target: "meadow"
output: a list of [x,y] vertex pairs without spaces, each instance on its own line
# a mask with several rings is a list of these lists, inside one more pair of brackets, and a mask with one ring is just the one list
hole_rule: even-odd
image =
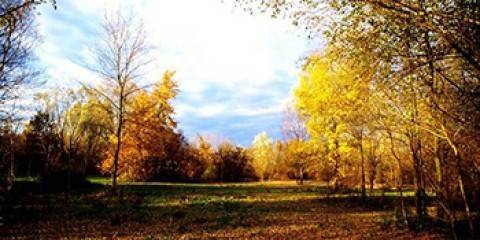
[[[3,225],[0,229],[0,238],[31,239],[210,239],[214,238],[227,239],[235,238],[246,239],[443,239],[447,237],[433,225],[419,232],[395,225],[395,205],[400,198],[398,192],[383,192],[377,189],[369,195],[368,200],[363,203],[357,192],[349,192],[330,194],[324,183],[308,182],[301,186],[292,181],[257,183],[218,183],[199,184],[163,183],[122,183],[119,198],[111,198],[106,184],[109,180],[100,178],[91,178],[89,186],[75,191],[67,195],[61,192],[53,192],[47,193],[31,179],[22,179],[7,198],[3,207]],[[409,209],[414,207],[413,192],[404,192],[404,200]]]

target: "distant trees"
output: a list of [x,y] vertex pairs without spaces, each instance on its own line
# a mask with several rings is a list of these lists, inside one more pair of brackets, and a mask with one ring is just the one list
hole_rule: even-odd
[[205,181],[209,182],[213,181],[228,182],[235,182],[252,181],[256,179],[254,171],[251,164],[251,157],[247,149],[238,146],[227,140],[220,141],[217,146],[214,146],[212,142],[215,139],[209,139],[205,136],[199,135],[196,144],[191,144],[194,155],[204,166],[200,181]]
[[[64,142],[61,141],[60,129],[56,122],[51,114],[45,111],[39,111],[32,119],[29,124],[29,128],[30,130],[27,135],[27,146],[32,147],[30,154],[30,157],[38,157],[37,159],[33,159],[30,161],[39,161],[35,164],[39,169],[35,170],[39,175],[41,181],[47,185],[51,184],[63,184],[66,180],[66,176],[58,178],[59,174],[65,173],[70,164],[65,162],[63,147]],[[31,151],[36,149],[36,152]],[[64,188],[67,186],[60,186]]]
[[218,146],[216,167],[218,172],[218,181],[227,182],[250,181],[255,179],[254,173],[251,165],[250,158],[248,154],[247,150],[228,142],[223,142]]
[[79,131],[81,135],[80,142],[80,150],[85,157],[84,158],[80,165],[84,168],[87,174],[98,174],[98,167],[103,162],[107,155],[108,151],[106,151],[109,147],[109,139],[111,135],[111,129],[113,129],[113,118],[107,107],[108,103],[101,100],[97,95],[87,94],[87,96],[82,99],[82,101],[73,106],[71,111],[75,113],[73,117],[80,117],[80,127]]
[[[72,185],[82,184],[87,173],[96,173],[96,164],[102,159],[103,149],[107,140],[106,137],[110,120],[108,115],[102,115],[101,109],[94,104],[95,100],[90,96],[85,96],[84,92],[65,89],[57,89],[50,92],[39,94],[36,98],[41,105],[37,112],[26,126],[21,134],[24,144],[16,143],[21,147],[22,157],[18,159],[19,170],[24,169],[21,174],[29,176],[39,176],[41,181],[50,187],[61,188],[68,191]],[[89,114],[95,110],[94,118]]]
[[291,159],[287,155],[287,147],[286,143],[282,142],[282,141],[278,139],[273,142],[272,155],[272,168],[270,171],[270,179],[281,180],[287,180],[291,179],[294,174],[292,174],[293,170],[290,164]]
[[198,138],[193,146],[195,150],[196,158],[200,159],[205,166],[204,172],[202,174],[201,179],[208,181],[213,181],[217,179],[218,172],[216,168],[217,168],[218,157],[215,149],[212,143],[208,141],[208,139],[204,136],[198,135]]

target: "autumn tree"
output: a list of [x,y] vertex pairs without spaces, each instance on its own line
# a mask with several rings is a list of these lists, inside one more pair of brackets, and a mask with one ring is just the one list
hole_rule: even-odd
[[291,167],[289,164],[289,160],[290,160],[286,155],[287,148],[287,144],[278,139],[274,141],[272,149],[272,166],[270,171],[271,173],[271,179],[278,180],[284,180],[289,179],[291,171]]
[[113,129],[113,117],[108,109],[108,102],[103,101],[96,95],[87,93],[85,99],[81,102],[71,107],[69,111],[72,115],[69,117],[78,119],[72,119],[80,124],[79,131],[81,135],[80,142],[80,150],[84,160],[80,164],[82,169],[84,169],[86,174],[98,174],[98,167],[106,157],[108,146],[109,148],[109,139],[111,135],[111,129]]
[[226,141],[221,143],[218,147],[217,154],[217,164],[220,165],[216,167],[222,172],[218,172],[218,180],[224,182],[235,182],[251,180],[254,177],[250,159],[247,150]]
[[257,175],[260,179],[260,181],[264,181],[265,177],[269,177],[268,174],[269,170],[272,166],[273,155],[272,152],[273,143],[272,139],[268,136],[266,132],[262,132],[256,135],[252,143],[251,149],[252,159],[252,165]]
[[306,123],[307,119],[296,110],[292,104],[289,104],[284,111],[283,122],[281,128],[282,133],[285,141],[285,148],[284,155],[288,158],[288,162],[295,168],[297,173],[295,174],[298,178],[299,184],[303,184],[304,176],[309,165],[311,165],[311,161],[312,159],[310,155],[315,155],[316,153],[307,150],[307,142],[309,139],[308,130],[307,132]]
[[118,170],[122,145],[123,131],[130,112],[128,105],[132,102],[134,94],[141,90],[136,81],[140,79],[144,73],[144,68],[148,61],[147,57],[148,46],[142,24],[135,22],[132,16],[125,16],[119,11],[105,15],[104,21],[102,26],[103,30],[103,39],[97,44],[93,51],[96,58],[95,66],[89,67],[101,77],[102,81],[101,86],[90,86],[84,85],[90,92],[98,94],[99,98],[107,102],[114,117],[114,128],[115,138],[112,144],[113,145],[112,184],[113,193],[116,191],[117,183]]
[[196,157],[205,164],[205,170],[202,174],[201,180],[212,181],[217,179],[217,168],[216,170],[218,160],[218,156],[215,149],[213,145],[206,136],[199,135],[194,146],[195,148]]
[[334,68],[329,64],[328,59],[317,56],[313,56],[307,64],[299,85],[295,91],[296,103],[301,114],[307,117],[307,128],[313,140],[326,146],[327,147],[328,161],[332,163],[334,176],[333,179],[335,190],[338,186],[338,182],[343,174],[341,170],[345,158],[343,154],[349,151],[349,147],[347,135],[347,130],[348,122],[345,120],[350,112],[344,108],[353,97],[348,93],[350,84],[354,80],[351,74],[347,70],[340,67]]

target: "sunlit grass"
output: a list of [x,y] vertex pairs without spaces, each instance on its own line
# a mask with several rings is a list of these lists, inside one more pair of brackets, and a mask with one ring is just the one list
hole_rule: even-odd
[[106,177],[90,176],[86,178],[88,179],[87,180],[92,183],[97,184],[107,185],[111,183],[111,179]]
[[34,182],[38,181],[38,178],[36,177],[29,176],[25,177],[15,177],[14,181],[17,182]]
[[[361,196],[357,189],[346,193],[330,193],[325,183],[314,181],[307,181],[302,185],[298,185],[297,182],[293,181],[275,181],[255,182],[233,183],[183,183],[161,182],[119,182],[125,192],[139,195],[144,198],[143,206],[148,207],[166,207],[201,206],[211,204],[236,203],[253,203],[284,202],[332,198],[345,199],[354,196]],[[400,192],[393,190],[383,190],[376,189],[372,191],[368,191],[367,196],[372,197],[400,197]],[[92,183],[106,185],[110,184],[111,179],[103,177],[89,177],[88,180]],[[414,190],[409,190],[402,193],[403,197],[414,197]]]

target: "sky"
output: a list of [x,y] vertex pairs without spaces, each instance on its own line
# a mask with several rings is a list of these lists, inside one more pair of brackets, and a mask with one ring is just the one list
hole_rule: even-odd
[[88,71],[84,66],[93,60],[90,50],[101,37],[101,23],[106,12],[121,9],[131,13],[144,23],[149,43],[155,48],[151,54],[154,60],[148,68],[144,81],[151,82],[158,81],[166,70],[176,70],[175,80],[179,83],[180,94],[174,102],[179,127],[189,138],[201,134],[214,135],[222,139],[227,139],[244,146],[248,146],[256,134],[265,131],[274,139],[281,139],[280,129],[282,118],[282,112],[298,80],[298,72],[303,59],[315,45],[286,20],[272,19],[267,16],[253,16],[234,8],[228,1],[216,0],[63,0],[58,2],[57,11],[48,5],[41,6],[38,22],[38,30],[43,39],[36,51],[40,67],[44,69],[48,87],[55,86],[65,87],[74,86],[78,81],[95,83],[98,79],[97,75]]

